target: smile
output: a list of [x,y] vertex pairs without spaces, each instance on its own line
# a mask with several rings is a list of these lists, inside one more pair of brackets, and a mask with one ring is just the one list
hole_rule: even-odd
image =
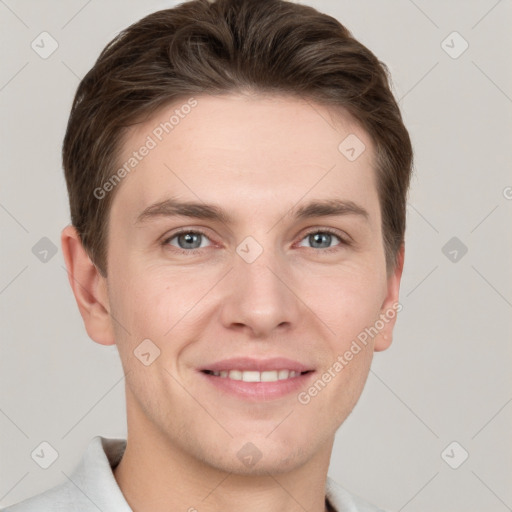
[[314,366],[284,357],[277,357],[262,359],[251,357],[235,357],[208,363],[198,369],[203,382],[211,389],[216,391],[217,396],[224,397],[229,395],[245,401],[267,401],[287,397],[291,398],[307,386],[317,373]]

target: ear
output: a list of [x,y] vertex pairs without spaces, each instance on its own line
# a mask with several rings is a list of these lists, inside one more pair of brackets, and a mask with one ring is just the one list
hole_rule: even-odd
[[374,351],[381,351],[386,349],[391,345],[393,329],[399,312],[403,308],[399,301],[399,290],[402,273],[403,271],[405,247],[402,245],[397,255],[396,265],[392,272],[387,279],[387,294],[380,310],[380,318],[384,325],[375,339],[374,346]]
[[68,274],[68,278],[87,332],[90,338],[101,345],[111,345],[115,342],[109,309],[106,279],[100,273],[90,259],[81,242],[80,237],[76,229],[70,225],[63,229],[61,235],[61,243]]

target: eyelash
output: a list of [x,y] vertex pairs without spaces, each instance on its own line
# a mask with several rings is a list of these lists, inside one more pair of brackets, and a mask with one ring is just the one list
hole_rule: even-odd
[[[308,248],[318,252],[325,253],[329,253],[337,251],[343,246],[350,246],[353,244],[348,239],[341,236],[338,231],[330,228],[317,228],[306,232],[300,241],[304,240],[307,237],[312,234],[321,233],[327,233],[335,236],[340,240],[340,244],[333,247],[320,249]],[[165,238],[162,243],[162,246],[170,246],[169,242],[181,234],[199,234],[211,241],[206,233],[199,229],[182,229]],[[206,247],[186,250],[173,246],[171,246],[175,252],[189,256],[193,256],[203,251]]]

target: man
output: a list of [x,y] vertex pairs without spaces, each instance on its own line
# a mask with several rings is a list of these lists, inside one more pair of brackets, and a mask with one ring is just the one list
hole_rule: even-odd
[[326,477],[335,433],[353,409],[364,387],[374,352],[389,347],[399,305],[399,288],[404,256],[405,205],[412,163],[411,143],[388,84],[385,66],[337,21],[309,7],[278,0],[196,0],[152,14],[125,30],[107,46],[78,88],[64,141],[63,158],[73,223],[62,231],[62,246],[72,288],[89,336],[98,343],[117,346],[125,370],[128,441],[94,438],[70,481],[8,509],[13,512],[54,510],[165,511],[300,511],[365,511],[378,510]]

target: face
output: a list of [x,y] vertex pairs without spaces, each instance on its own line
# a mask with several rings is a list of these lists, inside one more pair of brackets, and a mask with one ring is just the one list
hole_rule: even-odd
[[[238,473],[287,471],[306,463],[320,453],[330,453],[335,432],[357,402],[368,374],[373,352],[384,348],[390,343],[398,290],[399,272],[387,277],[381,230],[381,219],[373,163],[373,147],[368,135],[345,115],[331,113],[322,106],[288,97],[227,95],[219,97],[197,96],[192,108],[182,108],[186,101],[162,110],[150,120],[131,129],[124,142],[121,162],[127,162],[138,150],[137,164],[118,186],[110,214],[106,290],[114,335],[126,375],[129,428],[158,436],[175,449],[218,469]],[[353,152],[339,144],[352,133],[367,147],[354,161]],[[162,127],[176,108],[181,114],[167,134]]]

